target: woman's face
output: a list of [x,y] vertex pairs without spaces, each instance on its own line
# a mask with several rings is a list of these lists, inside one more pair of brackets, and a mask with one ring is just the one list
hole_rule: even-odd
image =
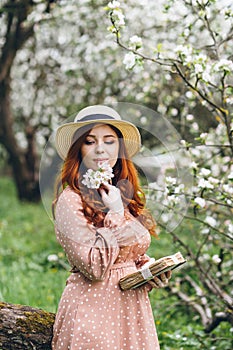
[[110,126],[103,124],[98,124],[92,128],[86,138],[81,148],[81,152],[82,160],[86,167],[94,170],[98,170],[98,164],[101,163],[108,162],[112,168],[116,163],[118,158],[119,148],[119,141],[118,137],[116,133]]

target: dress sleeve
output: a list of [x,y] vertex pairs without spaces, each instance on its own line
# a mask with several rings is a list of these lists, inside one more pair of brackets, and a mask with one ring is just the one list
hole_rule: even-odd
[[73,268],[74,266],[88,278],[91,280],[103,280],[108,270],[114,263],[119,253],[120,248],[114,233],[109,229],[102,231],[95,228],[88,223],[82,211],[82,205],[80,196],[68,188],[63,191],[58,200],[55,215],[55,227],[57,238],[66,253],[68,261]]

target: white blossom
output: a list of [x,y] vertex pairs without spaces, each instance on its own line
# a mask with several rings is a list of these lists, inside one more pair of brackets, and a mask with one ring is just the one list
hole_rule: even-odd
[[168,214],[164,213],[161,215],[161,220],[165,223],[167,223],[170,217]]
[[213,217],[209,216],[207,216],[205,220],[205,222],[209,225],[213,227],[216,227],[217,226],[217,222]]
[[210,255],[208,253],[204,253],[206,254],[202,254],[204,255],[202,256],[204,260],[208,260],[206,261],[210,260]]
[[233,235],[233,223],[231,223],[228,225],[228,229],[229,233],[232,233]]
[[221,59],[216,63],[215,63],[213,67],[213,71],[216,72],[224,71],[230,73],[230,72],[233,73],[233,62],[230,60],[225,59]]
[[197,74],[202,73],[204,69],[202,64],[198,63],[196,64],[194,64],[194,73]]
[[204,142],[205,142],[208,136],[208,133],[201,133],[200,136],[200,140]]
[[139,36],[135,35],[131,37],[129,41],[130,44],[129,45],[130,48],[133,49],[137,50],[138,49],[142,47],[142,40]]
[[185,184],[179,184],[179,185],[175,187],[174,192],[175,194],[179,194],[183,192],[185,186],[183,185]]
[[134,66],[136,62],[136,58],[134,53],[132,52],[130,52],[126,54],[124,58],[123,63],[125,65],[126,69],[130,69],[134,67],[132,66]]
[[58,256],[55,254],[50,254],[47,258],[48,261],[50,262],[54,262],[59,260]]
[[130,52],[126,54],[124,58],[123,63],[124,64],[126,69],[130,69],[133,68],[134,64],[135,66],[136,60],[135,56],[133,52]]
[[125,24],[125,17],[121,10],[117,9],[114,9],[112,12],[112,16],[114,20],[116,25],[118,26],[116,27],[123,27]]
[[218,185],[220,182],[220,180],[215,178],[211,176],[207,178],[209,179],[208,180],[210,184],[214,185]]
[[[192,114],[188,114],[186,117],[187,121],[193,121],[194,120],[194,116]],[[193,95],[192,96],[193,98]]]
[[207,227],[203,228],[200,232],[205,235],[209,233],[210,231],[211,230]]
[[108,6],[108,8],[112,9],[116,9],[120,7],[120,2],[118,1],[112,0],[114,1],[109,2],[107,6]]
[[169,197],[168,195],[165,201],[165,204],[171,205],[171,206],[175,205],[179,203],[179,199],[178,197],[174,195],[170,195]]
[[177,183],[177,179],[169,176],[167,177],[166,178],[166,183],[169,185],[175,185]]
[[215,264],[219,264],[221,261],[220,257],[216,254],[212,256],[212,260]]
[[93,189],[97,189],[103,184],[108,184],[110,179],[114,176],[113,171],[109,164],[110,163],[104,162],[106,163],[100,163],[98,164],[98,168],[97,170],[89,169],[87,171],[83,176],[83,178],[82,183],[89,188]]
[[206,82],[210,82],[212,77],[211,68],[211,67],[208,63],[205,67],[204,71],[202,73],[202,80],[204,80]]
[[205,168],[201,168],[200,173],[200,175],[205,177],[209,175],[211,172],[210,170]]
[[200,197],[196,197],[194,201],[196,203],[202,208],[204,208],[206,204],[206,203],[205,199]]
[[194,124],[193,122],[191,126],[193,130],[194,131],[198,131],[199,130],[199,126],[198,123],[194,122]]
[[184,61],[184,63],[187,63],[192,61],[192,50],[191,46],[178,45],[175,49],[175,51]]
[[199,158],[201,155],[201,151],[199,147],[199,149],[197,148],[191,148],[190,151],[191,155],[195,158]]
[[226,103],[232,105],[233,105],[233,96],[230,96],[226,98]]
[[174,116],[178,115],[178,109],[176,108],[172,108],[171,111],[171,115]]
[[192,169],[197,169],[198,167],[198,163],[197,163],[193,161],[193,162],[190,163],[189,167]]
[[[187,91],[185,94],[185,96],[189,99],[193,99],[194,95],[192,92],[193,91]],[[193,115],[189,114],[188,114],[186,118],[188,121],[188,116],[191,115],[193,121],[194,116],[193,118]]]
[[224,184],[223,186],[223,190],[228,194],[233,195],[233,186],[231,186],[228,184]]
[[209,181],[202,178],[200,180],[199,178],[198,187],[202,188],[213,189],[214,187]]

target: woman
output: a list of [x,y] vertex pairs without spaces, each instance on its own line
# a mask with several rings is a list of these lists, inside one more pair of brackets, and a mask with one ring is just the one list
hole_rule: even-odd
[[[138,129],[132,124],[122,119],[116,111],[109,107],[97,105],[88,107],[80,111],[73,122],[59,126],[56,135],[56,148],[64,163],[60,179],[63,190],[56,198],[54,205],[55,227],[57,238],[66,254],[72,269],[60,301],[55,323],[52,345],[53,350],[105,350],[109,349],[157,350],[159,346],[148,294],[151,289],[166,286],[170,277],[170,272],[162,274],[144,285],[133,290],[122,291],[119,286],[120,278],[141,268],[150,259],[145,253],[150,244],[150,234],[155,235],[155,224],[150,214],[145,209],[145,201],[143,193],[140,189],[136,170],[130,158],[139,151],[141,142]],[[104,169],[108,170],[105,174]]]

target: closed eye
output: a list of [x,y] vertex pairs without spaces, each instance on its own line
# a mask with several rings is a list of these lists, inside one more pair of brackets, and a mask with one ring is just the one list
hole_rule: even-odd
[[95,141],[91,140],[85,140],[85,142],[83,142],[87,145],[91,145],[95,143]]
[[[114,144],[117,140],[117,138],[116,138],[112,135],[105,135],[103,139],[103,141],[106,145],[110,145]],[[87,145],[92,145],[98,142],[96,139],[97,138],[93,135],[87,135],[89,136],[85,139],[84,143]]]

